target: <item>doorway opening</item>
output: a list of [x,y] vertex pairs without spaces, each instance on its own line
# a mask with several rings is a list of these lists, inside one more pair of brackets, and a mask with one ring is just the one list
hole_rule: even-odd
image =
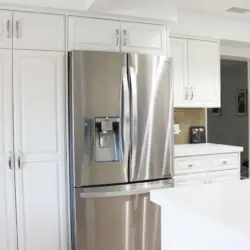
[[246,58],[230,57],[221,57],[221,108],[209,109],[207,111],[207,120],[208,142],[229,145],[240,146],[244,148],[244,150],[241,154],[241,179],[249,178],[249,127],[248,88],[249,77],[248,75],[249,63]]

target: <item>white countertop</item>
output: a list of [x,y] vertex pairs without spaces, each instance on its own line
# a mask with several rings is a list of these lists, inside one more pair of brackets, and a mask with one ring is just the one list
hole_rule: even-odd
[[[163,219],[162,223],[164,228],[164,221],[168,221],[169,225],[172,229],[167,232],[168,228],[166,225],[166,232],[163,230],[163,234],[168,235],[173,234],[168,238],[170,246],[174,246],[167,249],[173,250],[181,249],[185,243],[185,249],[191,249],[195,250],[202,246],[202,250],[209,249],[227,250],[236,249],[241,250],[250,249],[250,180],[244,180],[218,184],[184,187],[153,191],[151,193],[151,200],[162,207]],[[176,245],[176,241],[171,245],[171,238],[174,239],[175,237],[184,240]],[[193,238],[197,233],[200,237]]]
[[195,156],[200,155],[220,154],[227,153],[232,153],[241,152],[243,151],[243,147],[236,146],[232,146],[216,144],[209,143],[206,143],[202,144],[191,144],[175,145],[174,148],[174,156],[177,157]]

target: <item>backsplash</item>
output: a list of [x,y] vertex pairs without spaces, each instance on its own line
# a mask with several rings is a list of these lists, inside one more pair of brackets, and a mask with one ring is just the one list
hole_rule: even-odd
[[180,124],[180,129],[181,131],[179,135],[175,135],[174,140],[175,138],[175,144],[184,144],[189,143],[189,130],[191,126],[205,126],[206,122],[205,113],[205,109],[190,109],[184,108],[186,109],[175,109],[174,116],[174,120],[175,124]]

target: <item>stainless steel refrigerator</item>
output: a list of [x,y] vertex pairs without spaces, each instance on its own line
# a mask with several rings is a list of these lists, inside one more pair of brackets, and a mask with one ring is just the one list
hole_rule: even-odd
[[69,55],[69,126],[70,134],[69,138],[70,156],[71,190],[72,237],[73,249],[78,250],[160,250],[160,208],[151,202],[149,196],[150,190],[172,186],[173,136],[173,88],[171,80],[171,61],[163,56],[154,56],[142,54],[133,54],[91,51],[72,51]]

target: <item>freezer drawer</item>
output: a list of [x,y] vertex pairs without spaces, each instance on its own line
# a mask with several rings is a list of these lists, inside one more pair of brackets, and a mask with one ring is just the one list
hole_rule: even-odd
[[149,193],[144,194],[123,196],[100,198],[80,198],[81,189],[75,189],[75,204],[74,223],[75,237],[74,235],[75,250],[156,250],[160,250],[160,246],[161,242],[160,237],[160,207],[151,202],[149,197]]

